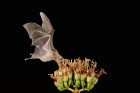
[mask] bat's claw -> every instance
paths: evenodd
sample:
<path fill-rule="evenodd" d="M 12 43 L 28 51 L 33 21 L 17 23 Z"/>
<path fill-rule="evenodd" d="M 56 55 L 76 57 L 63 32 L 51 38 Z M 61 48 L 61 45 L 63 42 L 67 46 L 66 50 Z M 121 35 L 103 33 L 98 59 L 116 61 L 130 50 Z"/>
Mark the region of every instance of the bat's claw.
<path fill-rule="evenodd" d="M 26 61 L 30 59 L 36 59 L 34 58 L 30 57 L 32 58 L 25 58 L 25 62 Z"/>
<path fill-rule="evenodd" d="M 25 58 L 25 61 L 29 60 L 31 58 Z"/>
<path fill-rule="evenodd" d="M 26 61 L 30 59 L 38 59 L 34 57 L 30 57 L 32 58 L 25 58 L 25 62 Z"/>

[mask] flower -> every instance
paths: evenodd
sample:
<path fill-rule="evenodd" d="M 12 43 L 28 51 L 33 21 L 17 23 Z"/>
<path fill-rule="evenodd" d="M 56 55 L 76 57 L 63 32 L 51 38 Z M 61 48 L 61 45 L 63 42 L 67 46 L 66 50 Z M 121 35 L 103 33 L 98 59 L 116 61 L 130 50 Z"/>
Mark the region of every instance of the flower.
<path fill-rule="evenodd" d="M 103 70 L 105 69 L 101 69 L 97 74 L 97 70 L 96 72 L 95 70 L 97 66 L 97 62 L 89 59 L 85 58 L 85 60 L 80 60 L 80 58 L 72 60 L 67 59 L 63 59 L 65 60 L 59 65 L 59 69 L 55 71 L 54 70 L 54 74 L 49 74 L 50 76 L 54 81 L 55 86 L 61 91 L 68 90 L 72 91 L 74 93 L 76 92 L 77 93 L 81 91 L 90 91 L 98 81 L 99 77 L 103 74 L 108 74 Z M 79 89 L 80 88 L 82 89 Z"/>

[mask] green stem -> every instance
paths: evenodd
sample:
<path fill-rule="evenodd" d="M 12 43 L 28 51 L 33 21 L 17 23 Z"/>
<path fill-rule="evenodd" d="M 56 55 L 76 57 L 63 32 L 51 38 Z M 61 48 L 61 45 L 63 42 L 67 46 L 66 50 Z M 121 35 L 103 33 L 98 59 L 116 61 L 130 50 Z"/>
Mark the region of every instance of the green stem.
<path fill-rule="evenodd" d="M 80 88 L 79 93 L 83 91 L 89 91 L 86 89 L 81 89 Z"/>
<path fill-rule="evenodd" d="M 75 91 L 71 88 L 66 89 L 73 92 Z"/>

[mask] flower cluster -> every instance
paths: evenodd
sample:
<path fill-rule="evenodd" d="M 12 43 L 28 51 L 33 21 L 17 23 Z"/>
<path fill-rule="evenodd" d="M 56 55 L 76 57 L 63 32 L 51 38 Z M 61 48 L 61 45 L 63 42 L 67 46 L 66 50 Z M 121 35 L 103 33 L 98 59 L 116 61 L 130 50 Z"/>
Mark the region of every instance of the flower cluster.
<path fill-rule="evenodd" d="M 72 60 L 66 59 L 64 59 L 64 60 L 60 65 L 58 70 L 54 71 L 54 74 L 49 74 L 54 81 L 55 86 L 57 87 L 59 91 L 69 90 L 73 92 L 74 93 L 80 93 L 82 91 L 86 91 L 86 90 L 88 91 L 92 89 L 97 82 L 99 77 L 103 74 L 107 74 L 106 73 L 102 68 L 99 72 L 95 71 L 95 70 L 97 66 L 97 62 L 94 61 L 89 59 L 85 58 L 85 60 L 80 60 L 80 58 Z"/>

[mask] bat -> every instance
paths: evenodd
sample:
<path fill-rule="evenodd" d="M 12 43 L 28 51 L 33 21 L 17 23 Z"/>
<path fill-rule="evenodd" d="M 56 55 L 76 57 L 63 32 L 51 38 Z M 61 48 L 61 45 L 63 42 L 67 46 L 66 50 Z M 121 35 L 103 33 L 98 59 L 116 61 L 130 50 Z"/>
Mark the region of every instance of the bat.
<path fill-rule="evenodd" d="M 42 12 L 40 12 L 40 14 L 42 21 L 42 26 L 41 26 L 34 22 L 25 23 L 23 26 L 27 31 L 27 32 L 29 36 L 31 40 L 32 38 L 32 46 L 36 46 L 35 47 L 34 53 L 31 54 L 31 58 L 27 58 L 24 60 L 33 59 L 39 59 L 43 62 L 48 62 L 53 60 L 57 62 L 58 66 L 61 62 L 63 62 L 64 59 L 58 52 L 54 47 L 53 44 L 53 38 L 54 30 L 48 17 Z"/>

